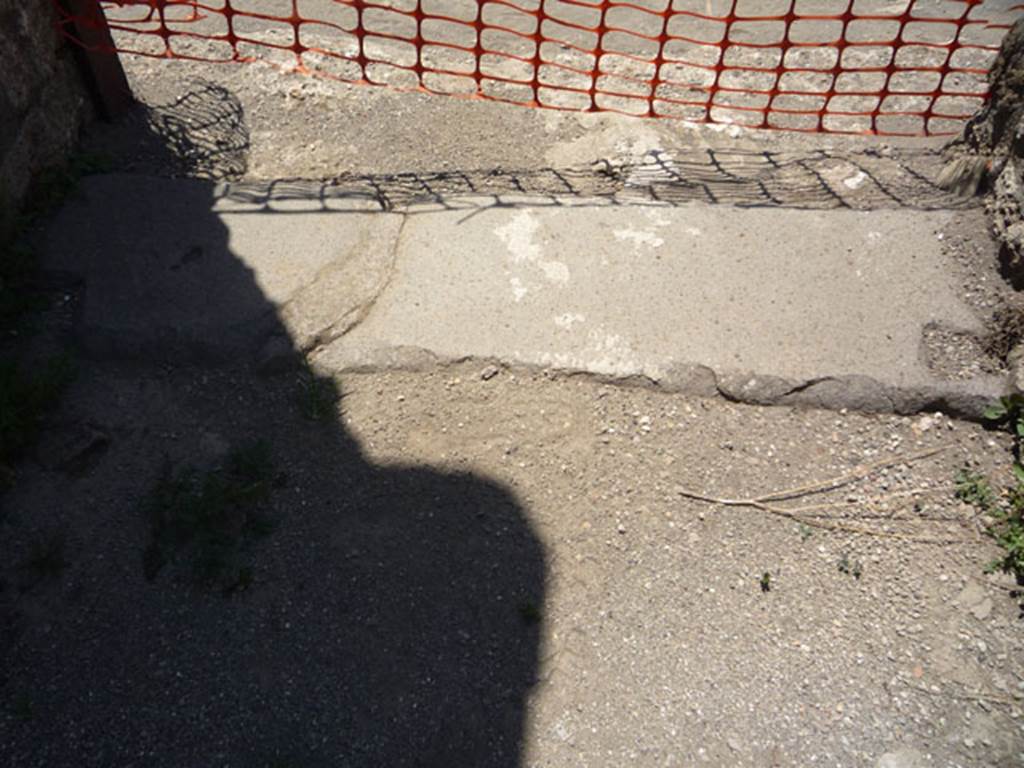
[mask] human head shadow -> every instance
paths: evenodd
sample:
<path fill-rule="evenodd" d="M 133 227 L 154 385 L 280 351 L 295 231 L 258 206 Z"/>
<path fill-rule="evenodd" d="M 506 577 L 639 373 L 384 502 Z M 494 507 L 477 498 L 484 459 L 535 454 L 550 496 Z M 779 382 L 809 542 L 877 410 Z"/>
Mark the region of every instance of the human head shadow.
<path fill-rule="evenodd" d="M 274 481 L 257 504 L 273 530 L 233 551 L 230 572 L 195 579 L 190 558 L 197 542 L 186 537 L 155 566 L 144 570 L 143 551 L 151 544 L 150 493 L 110 488 L 95 519 L 124 528 L 97 563 L 97 582 L 111 588 L 71 625 L 52 630 L 62 637 L 60 656 L 41 658 L 26 639 L 8 657 L 8 678 L 30 680 L 40 689 L 61 685 L 47 705 L 53 715 L 8 735 L 0 754 L 48 760 L 49 765 L 127 765 L 140 758 L 148 765 L 341 766 L 519 766 L 527 702 L 537 671 L 545 592 L 545 550 L 522 505 L 510 489 L 476 475 L 412 465 L 381 466 L 368 459 L 340 417 L 311 423 L 294 401 L 313 373 L 290 365 L 278 372 L 258 370 L 267 339 L 288 338 L 288 331 L 251 268 L 235 252 L 223 219 L 214 212 L 215 182 L 114 175 L 86 179 L 77 197 L 57 217 L 47 238 L 45 268 L 82 279 L 78 338 L 86 356 L 138 379 L 138 389 L 170 383 L 168 398 L 201 432 L 184 431 L 166 457 L 169 469 L 154 465 L 140 484 L 152 489 L 168 471 L 174 478 L 224 476 L 230 447 L 261 439 L 270 447 Z M 121 415 L 128 435 L 148 435 L 153 416 L 140 411 Z M 315 386 L 340 400 L 339 383 L 320 375 Z"/>

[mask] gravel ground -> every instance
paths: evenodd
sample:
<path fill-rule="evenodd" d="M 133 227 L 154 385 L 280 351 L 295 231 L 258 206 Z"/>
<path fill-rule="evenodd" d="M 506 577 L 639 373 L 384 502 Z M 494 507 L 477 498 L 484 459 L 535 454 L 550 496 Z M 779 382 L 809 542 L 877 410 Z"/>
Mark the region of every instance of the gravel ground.
<path fill-rule="evenodd" d="M 10 766 L 117 765 L 655 765 L 1012 766 L 1024 759 L 1022 635 L 1008 580 L 981 572 L 995 551 L 979 534 L 973 511 L 953 499 L 952 479 L 964 463 L 1005 480 L 1009 444 L 1003 436 L 937 415 L 913 419 L 745 406 L 470 364 L 429 371 L 346 376 L 337 422 L 307 422 L 296 403 L 303 389 L 293 374 L 259 378 L 234 369 L 142 368 L 90 363 L 74 385 L 55 428 L 6 500 L 1 525 L 5 623 L 0 760 Z M 241 554 L 253 577 L 244 592 L 199 589 L 182 564 L 147 582 L 141 562 L 149 530 L 141 507 L 163 464 L 215 466 L 226 449 L 257 436 L 270 441 L 281 480 L 265 507 L 275 529 Z M 857 467 L 946 446 L 938 455 L 885 467 L 839 490 L 788 502 L 803 505 L 833 502 L 807 525 L 748 508 L 730 508 L 687 499 L 683 490 L 738 499 L 848 474 Z M 66 569 L 26 583 L 23 566 L 32 540 L 58 528 L 66 534 Z M 106 449 L 74 474 L 44 467 L 60 464 L 77 424 L 107 437 Z M 872 530 L 872 536 L 833 529 L 836 525 Z"/>
<path fill-rule="evenodd" d="M 1019 293 L 1004 278 L 1001 250 L 992 233 L 990 222 L 980 209 L 971 209 L 957 213 L 943 231 L 938 233 L 946 251 L 953 256 L 957 265 L 957 277 L 963 297 L 987 330 L 981 334 L 969 333 L 936 325 L 926 331 L 922 344 L 922 353 L 933 371 L 949 379 L 968 379 L 981 373 L 1001 373 L 1007 370 L 1006 355 L 1019 340 L 1021 331 L 1019 319 L 1023 306 Z"/>

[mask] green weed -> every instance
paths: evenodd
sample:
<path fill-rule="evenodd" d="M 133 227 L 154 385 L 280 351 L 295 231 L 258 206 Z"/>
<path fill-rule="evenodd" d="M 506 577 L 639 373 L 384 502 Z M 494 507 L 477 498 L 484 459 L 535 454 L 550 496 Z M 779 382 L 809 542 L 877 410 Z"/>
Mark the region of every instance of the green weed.
<path fill-rule="evenodd" d="M 1024 395 L 1014 394 L 1002 398 L 983 412 L 988 426 L 1008 431 L 1013 438 L 1013 484 L 997 493 L 987 478 L 966 468 L 960 471 L 956 477 L 955 492 L 957 498 L 973 506 L 989 520 L 986 531 L 1002 550 L 1002 556 L 989 563 L 985 569 L 990 572 L 1001 571 L 1013 575 L 1018 583 L 1024 583 L 1024 467 L 1021 463 L 1021 449 L 1024 442 Z"/>
<path fill-rule="evenodd" d="M 862 563 L 858 560 L 851 560 L 848 552 L 844 552 L 836 565 L 840 573 L 851 576 L 858 581 L 863 573 L 863 568 Z"/>
<path fill-rule="evenodd" d="M 986 531 L 1003 551 L 1003 555 L 989 563 L 985 569 L 989 572 L 1001 571 L 1014 575 L 1018 582 L 1024 580 L 1024 468 L 1019 464 L 1014 464 L 1015 485 L 1006 489 L 999 503 L 994 502 L 979 508 L 992 519 Z"/>
<path fill-rule="evenodd" d="M 1014 459 L 1019 465 L 1021 458 L 1020 452 L 1021 442 L 1024 438 L 1024 395 L 1014 394 L 1002 398 L 997 402 L 989 406 L 983 414 L 983 418 L 990 427 L 1006 429 L 1014 437 Z"/>
<path fill-rule="evenodd" d="M 1013 574 L 1019 583 L 1024 577 L 1024 525 L 1019 510 L 1012 515 L 1006 514 L 997 516 L 995 524 L 987 531 L 1004 551 L 1003 556 L 992 561 L 986 566 L 986 571 L 991 572 L 1000 571 Z"/>
<path fill-rule="evenodd" d="M 955 481 L 955 494 L 956 498 L 977 508 L 988 511 L 995 503 L 996 497 L 987 478 L 965 467 L 958 472 Z"/>
<path fill-rule="evenodd" d="M 299 407 L 304 417 L 311 421 L 324 422 L 332 420 L 336 413 L 336 408 L 339 396 L 335 383 L 331 378 L 319 376 L 307 367 L 302 372 L 299 377 L 300 387 L 298 397 Z"/>
<path fill-rule="evenodd" d="M 187 554 L 198 582 L 209 584 L 221 580 L 229 572 L 237 573 L 235 580 L 225 586 L 226 593 L 247 589 L 253 581 L 251 568 L 235 565 L 245 543 L 271 533 L 272 525 L 260 508 L 280 479 L 275 474 L 269 446 L 261 440 L 232 452 L 221 468 L 201 473 L 190 467 L 176 473 L 166 468 L 147 499 L 145 507 L 150 520 L 151 536 L 143 555 L 143 568 L 147 579 L 153 580 L 167 564 Z"/>

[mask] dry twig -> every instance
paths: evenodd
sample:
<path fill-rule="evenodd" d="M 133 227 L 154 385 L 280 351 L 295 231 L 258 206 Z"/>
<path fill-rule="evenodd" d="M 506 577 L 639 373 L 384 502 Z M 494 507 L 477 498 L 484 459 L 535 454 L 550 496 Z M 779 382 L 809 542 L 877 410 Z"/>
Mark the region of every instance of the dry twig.
<path fill-rule="evenodd" d="M 904 682 L 906 687 L 935 697 L 945 697 L 971 701 L 979 701 L 989 703 L 1007 705 L 1016 705 L 1024 700 L 1024 696 L 1010 693 L 982 692 L 967 692 L 935 691 L 926 687 Z"/>
<path fill-rule="evenodd" d="M 783 507 L 772 503 L 818 494 L 837 489 L 869 476 L 882 469 L 892 466 L 922 460 L 946 450 L 950 446 L 940 446 L 935 448 L 882 460 L 861 466 L 847 474 L 822 481 L 753 498 L 743 499 L 719 498 L 680 488 L 677 493 L 686 498 L 727 507 L 746 507 L 756 509 L 821 529 L 887 538 L 894 538 L 932 544 L 944 544 L 965 543 L 967 539 L 927 537 L 892 531 L 884 531 L 858 526 L 833 518 L 825 518 L 807 515 L 812 511 L 850 506 L 851 502 L 836 502 L 798 507 Z M 889 494 L 889 498 L 930 493 L 938 489 L 919 489 L 912 491 Z"/>

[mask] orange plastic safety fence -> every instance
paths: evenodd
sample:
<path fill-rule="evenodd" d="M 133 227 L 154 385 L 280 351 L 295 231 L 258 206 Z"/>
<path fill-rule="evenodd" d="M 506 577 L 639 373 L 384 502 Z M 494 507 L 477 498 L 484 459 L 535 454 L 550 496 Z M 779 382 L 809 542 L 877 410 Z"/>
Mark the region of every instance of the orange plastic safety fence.
<path fill-rule="evenodd" d="M 103 0 L 102 5 L 117 51 L 148 56 L 215 62 L 264 61 L 339 80 L 568 110 L 603 111 L 790 130 L 911 135 L 953 133 L 984 102 L 988 91 L 986 77 L 1002 38 L 1021 7 L 988 0 Z M 93 13 L 62 11 L 79 28 L 100 22 Z"/>

